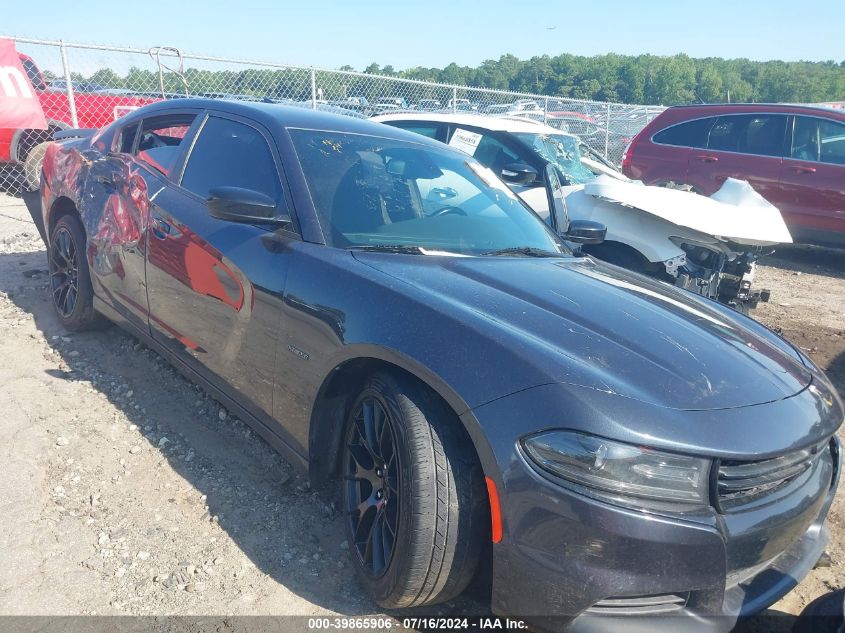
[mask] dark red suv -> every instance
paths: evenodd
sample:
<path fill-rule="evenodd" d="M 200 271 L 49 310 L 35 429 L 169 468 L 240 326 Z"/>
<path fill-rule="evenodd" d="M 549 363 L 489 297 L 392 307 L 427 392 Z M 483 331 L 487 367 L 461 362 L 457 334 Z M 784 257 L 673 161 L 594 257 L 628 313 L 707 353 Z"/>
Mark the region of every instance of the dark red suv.
<path fill-rule="evenodd" d="M 663 112 L 634 138 L 623 158 L 623 172 L 630 177 L 642 180 L 647 184 L 668 184 L 685 185 L 705 195 L 713 194 L 729 176 L 749 181 L 760 194 L 780 209 L 795 241 L 845 246 L 845 111 L 825 107 L 762 104 L 721 104 L 672 107 Z"/>

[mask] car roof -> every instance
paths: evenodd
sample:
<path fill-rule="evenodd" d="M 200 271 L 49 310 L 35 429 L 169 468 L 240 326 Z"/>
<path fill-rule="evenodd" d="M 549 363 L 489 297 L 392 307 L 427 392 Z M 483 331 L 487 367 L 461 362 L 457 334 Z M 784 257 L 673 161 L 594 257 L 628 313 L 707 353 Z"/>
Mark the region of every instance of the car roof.
<path fill-rule="evenodd" d="M 365 134 L 429 145 L 442 149 L 443 144 L 414 133 L 389 126 L 385 126 L 371 120 L 312 109 L 305 103 L 297 105 L 205 98 L 183 98 L 161 101 L 147 105 L 119 119 L 121 123 L 160 114 L 164 115 L 170 112 L 205 109 L 237 115 L 252 119 L 270 129 L 291 128 L 317 129 L 321 130 Z"/>
<path fill-rule="evenodd" d="M 495 117 L 469 113 L 404 112 L 404 113 L 376 115 L 370 119 L 381 122 L 398 121 L 422 121 L 439 122 L 478 127 L 494 131 L 500 131 L 516 133 L 530 133 L 553 134 L 569 136 L 574 136 L 537 121 L 523 119 L 515 117 Z"/>
<path fill-rule="evenodd" d="M 820 112 L 828 115 L 833 114 L 845 120 L 845 110 L 827 105 L 821 104 L 765 103 L 709 103 L 707 104 L 692 104 L 672 106 L 666 111 L 699 110 L 706 112 L 712 110 L 719 112 L 747 112 L 753 109 L 770 112 L 780 111 L 786 113 L 792 113 L 798 111 Z"/>

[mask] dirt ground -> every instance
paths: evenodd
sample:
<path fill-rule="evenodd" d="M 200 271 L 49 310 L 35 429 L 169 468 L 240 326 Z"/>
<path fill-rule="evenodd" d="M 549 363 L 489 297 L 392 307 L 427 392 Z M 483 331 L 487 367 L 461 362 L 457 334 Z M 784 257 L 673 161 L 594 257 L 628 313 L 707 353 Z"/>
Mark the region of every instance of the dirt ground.
<path fill-rule="evenodd" d="M 0 615 L 176 614 L 372 614 L 380 612 L 364 596 L 350 571 L 340 518 L 332 500 L 315 494 L 267 445 L 205 393 L 171 369 L 164 360 L 116 327 L 100 333 L 68 335 L 55 320 L 48 300 L 45 249 L 20 201 L 0 195 L 0 450 Z M 771 288 L 773 298 L 752 314 L 771 328 L 778 328 L 827 370 L 845 396 L 845 253 L 797 246 L 768 259 L 759 272 L 759 286 Z M 845 507 L 840 493 L 830 515 L 832 566 L 815 570 L 773 610 L 794 615 L 818 595 L 845 586 Z M 482 609 L 479 603 L 469 598 L 441 607 L 445 613 Z"/>

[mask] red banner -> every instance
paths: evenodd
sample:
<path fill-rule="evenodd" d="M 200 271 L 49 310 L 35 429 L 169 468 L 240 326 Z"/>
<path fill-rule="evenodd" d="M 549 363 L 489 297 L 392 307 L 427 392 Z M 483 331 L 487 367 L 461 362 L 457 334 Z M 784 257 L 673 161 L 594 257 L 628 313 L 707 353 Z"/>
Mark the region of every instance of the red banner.
<path fill-rule="evenodd" d="M 0 128 L 27 129 L 47 129 L 47 124 L 37 94 L 30 82 L 16 50 L 14 41 L 0 38 Z"/>

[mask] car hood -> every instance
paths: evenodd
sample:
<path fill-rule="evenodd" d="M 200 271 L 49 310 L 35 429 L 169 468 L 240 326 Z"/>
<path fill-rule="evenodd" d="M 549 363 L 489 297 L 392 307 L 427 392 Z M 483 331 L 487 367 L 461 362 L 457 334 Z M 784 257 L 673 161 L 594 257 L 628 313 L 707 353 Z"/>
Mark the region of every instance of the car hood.
<path fill-rule="evenodd" d="M 812 374 L 794 348 L 770 331 L 726 307 L 665 284 L 590 258 L 444 257 L 357 252 L 354 258 L 407 284 L 404 291 L 450 318 L 463 321 L 467 326 L 484 332 L 492 344 L 514 355 L 511 369 L 530 366 L 534 377 L 538 371 L 546 383 L 570 383 L 673 409 L 696 410 L 734 408 L 776 401 L 795 395 L 811 384 Z M 465 368 L 469 371 L 508 371 L 506 367 Z M 515 389 L 535 386 L 522 384 L 518 375 L 514 377 Z"/>
<path fill-rule="evenodd" d="M 764 245 L 793 242 L 791 236 L 779 210 L 756 192 L 747 182 L 728 178 L 722 188 L 709 198 L 695 193 L 662 187 L 648 186 L 639 181 L 625 181 L 606 175 L 602 175 L 582 186 L 585 193 L 590 196 L 646 212 L 678 225 L 743 244 Z"/>

